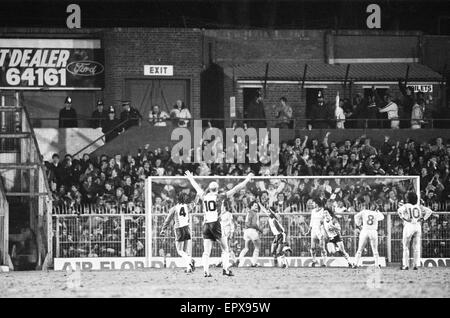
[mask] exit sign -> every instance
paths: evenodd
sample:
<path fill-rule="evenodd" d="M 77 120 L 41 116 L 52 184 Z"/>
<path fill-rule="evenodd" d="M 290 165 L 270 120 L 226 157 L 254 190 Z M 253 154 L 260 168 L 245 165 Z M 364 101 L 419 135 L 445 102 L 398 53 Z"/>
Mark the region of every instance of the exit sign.
<path fill-rule="evenodd" d="M 149 76 L 173 76 L 173 65 L 144 65 L 144 75 Z"/>

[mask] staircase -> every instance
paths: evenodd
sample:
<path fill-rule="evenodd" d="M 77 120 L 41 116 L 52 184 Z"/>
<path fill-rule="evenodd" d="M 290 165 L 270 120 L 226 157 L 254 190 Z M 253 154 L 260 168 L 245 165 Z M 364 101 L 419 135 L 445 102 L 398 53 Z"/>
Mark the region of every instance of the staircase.
<path fill-rule="evenodd" d="M 104 154 L 111 156 L 118 154 L 137 154 L 139 148 L 143 149 L 146 144 L 150 144 L 150 149 L 163 148 L 166 146 L 171 146 L 178 141 L 171 141 L 171 135 L 174 128 L 169 122 L 167 127 L 156 127 L 144 121 L 140 126 L 135 126 L 129 129 L 112 140 L 94 151 L 92 154 L 96 156 L 100 156 Z"/>
<path fill-rule="evenodd" d="M 51 213 L 52 209 L 51 200 L 51 193 L 42 159 L 26 108 L 19 105 L 19 94 L 15 93 L 14 102 L 5 106 L 5 99 L 2 95 L 0 110 L 0 176 L 3 187 L 3 202 L 0 198 L 0 204 L 7 204 L 8 208 L 0 218 L 0 233 L 4 235 L 3 241 L 0 241 L 3 245 L 2 252 L 3 264 L 10 256 L 14 270 L 29 269 L 39 269 L 47 266 L 51 258 Z M 29 248 L 23 248 L 24 245 L 33 246 Z"/>

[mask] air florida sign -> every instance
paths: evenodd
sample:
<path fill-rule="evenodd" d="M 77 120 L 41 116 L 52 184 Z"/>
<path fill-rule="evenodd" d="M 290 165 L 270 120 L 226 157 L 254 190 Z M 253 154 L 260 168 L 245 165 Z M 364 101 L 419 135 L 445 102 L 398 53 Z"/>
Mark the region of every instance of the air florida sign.
<path fill-rule="evenodd" d="M 99 40 L 95 39 L 12 39 L 0 38 L 0 89 L 38 89 L 42 88 L 55 89 L 102 89 L 104 85 L 104 53 Z"/>

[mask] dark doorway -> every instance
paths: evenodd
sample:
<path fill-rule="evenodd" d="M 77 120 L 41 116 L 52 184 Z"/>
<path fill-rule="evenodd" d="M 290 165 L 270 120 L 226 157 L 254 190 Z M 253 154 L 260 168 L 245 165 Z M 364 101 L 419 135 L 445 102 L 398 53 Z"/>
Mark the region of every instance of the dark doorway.
<path fill-rule="evenodd" d="M 9 254 L 15 270 L 35 270 L 38 260 L 38 248 L 36 234 L 36 229 L 32 228 L 30 212 L 30 200 L 37 200 L 37 198 L 19 197 L 8 197 L 9 209 Z"/>
<path fill-rule="evenodd" d="M 243 102 L 244 114 L 244 118 L 248 118 L 248 108 L 250 103 L 255 99 L 258 94 L 258 93 L 260 90 L 260 88 L 244 88 L 243 91 Z"/>
<path fill-rule="evenodd" d="M 210 120 L 212 127 L 224 128 L 224 75 L 222 67 L 214 63 L 211 63 L 206 70 L 201 73 L 201 108 L 200 115 L 202 119 L 209 119 L 202 121 L 205 127 Z M 219 120 L 212 120 L 217 118 Z"/>
<path fill-rule="evenodd" d="M 178 99 L 184 102 L 192 115 L 192 108 L 190 104 L 190 80 L 160 79 L 126 79 L 125 96 L 131 103 L 132 106 L 139 110 L 144 119 L 147 119 L 150 112 L 154 105 L 158 105 L 160 109 L 165 111 L 169 114 Z"/>

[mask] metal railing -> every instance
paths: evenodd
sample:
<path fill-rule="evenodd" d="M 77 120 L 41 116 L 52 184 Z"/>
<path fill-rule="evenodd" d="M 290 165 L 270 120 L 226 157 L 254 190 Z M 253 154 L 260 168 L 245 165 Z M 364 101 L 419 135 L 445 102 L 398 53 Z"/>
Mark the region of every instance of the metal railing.
<path fill-rule="evenodd" d="M 138 214 L 95 214 L 75 215 L 54 215 L 55 257 L 127 257 L 146 256 L 145 242 L 149 232 L 146 228 L 146 215 Z M 423 229 L 422 240 L 422 257 L 433 258 L 437 257 L 442 258 L 450 257 L 450 212 L 441 212 L 434 215 L 422 225 Z M 402 255 L 402 223 L 395 212 L 384 212 L 386 218 L 379 223 L 378 234 L 379 241 L 378 249 L 380 256 L 386 257 L 388 262 L 400 262 Z M 293 251 L 292 256 L 297 257 L 309 256 L 311 238 L 308 230 L 310 219 L 310 213 L 283 213 L 279 214 L 282 223 L 287 233 L 289 243 Z M 160 237 L 162 226 L 167 214 L 152 214 L 151 256 L 177 257 L 174 234 Z M 339 220 L 342 230 L 342 236 L 346 250 L 351 255 L 355 254 L 357 247 L 359 231 L 354 225 L 353 217 L 355 213 L 342 213 Z M 193 212 L 190 216 L 192 242 L 193 248 L 192 257 L 201 257 L 203 251 L 202 234 L 203 214 Z M 233 213 L 234 231 L 230 240 L 230 249 L 237 256 L 243 247 L 243 231 L 245 224 L 245 213 Z M 260 257 L 271 257 L 270 249 L 273 236 L 270 232 L 266 216 L 259 215 L 259 224 L 262 229 Z M 218 258 L 221 254 L 219 247 L 215 245 L 211 255 Z M 372 256 L 372 252 L 368 246 L 362 255 Z"/>
<path fill-rule="evenodd" d="M 134 257 L 145 256 L 145 215 L 139 214 L 91 214 L 89 215 L 54 215 L 53 219 L 54 245 L 55 257 L 59 258 L 70 257 Z"/>
<path fill-rule="evenodd" d="M 0 265 L 8 265 L 9 255 L 8 257 L 9 251 L 9 205 L 6 197 L 6 193 L 4 188 L 2 179 L 0 177 Z"/>
<path fill-rule="evenodd" d="M 144 202 L 131 203 L 118 205 L 110 204 L 101 205 L 97 204 L 63 204 L 53 206 L 53 215 L 66 215 L 75 214 L 79 215 L 90 214 L 145 214 Z M 308 199 L 295 204 L 282 204 L 276 211 L 280 213 L 307 213 L 309 210 L 308 203 Z M 425 203 L 425 205 L 436 212 L 441 212 L 450 211 L 450 201 L 443 202 L 435 203 L 432 205 Z M 172 205 L 167 204 L 160 205 L 154 205 L 152 208 L 152 213 L 159 214 L 167 214 Z M 239 201 L 232 203 L 231 208 L 233 213 L 242 213 L 248 205 L 240 201 Z M 393 202 L 384 207 L 380 206 L 379 208 L 381 212 L 396 211 L 399 207 L 399 203 Z M 347 207 L 347 210 L 351 209 L 358 212 L 365 205 L 355 203 Z M 199 213 L 199 206 L 195 207 Z"/>
<path fill-rule="evenodd" d="M 274 127 L 290 129 L 309 129 L 309 124 L 314 129 L 336 129 L 337 119 L 332 118 L 328 119 L 293 118 L 288 121 L 282 121 L 278 119 L 268 118 L 209 118 L 205 117 L 201 118 L 195 118 L 186 119 L 159 119 L 155 121 L 151 119 L 131 119 L 137 121 L 141 124 L 149 124 L 153 126 L 174 127 L 178 127 L 178 121 L 186 122 L 189 127 L 195 119 L 203 122 L 203 127 L 208 127 L 209 123 L 214 127 L 222 128 L 231 127 L 235 124 L 239 127 L 246 125 L 249 127 Z M 400 121 L 400 128 L 411 128 L 411 118 L 402 118 L 392 119 L 380 118 L 376 119 L 370 118 L 347 118 L 344 122 L 345 129 L 391 129 L 391 120 L 396 120 Z M 423 120 L 420 125 L 422 129 L 447 128 L 450 122 L 450 118 L 429 118 Z M 31 122 L 34 127 L 58 127 L 60 118 L 50 117 L 32 117 Z M 101 127 L 101 119 L 89 117 L 80 117 L 76 119 L 78 128 L 96 128 Z M 63 118 L 63 120 L 73 120 L 73 118 Z"/>

